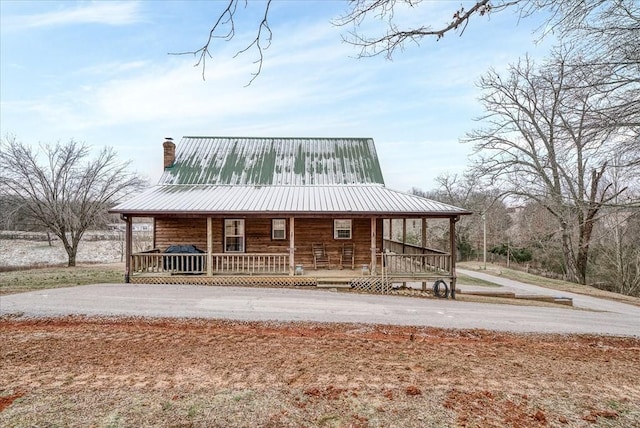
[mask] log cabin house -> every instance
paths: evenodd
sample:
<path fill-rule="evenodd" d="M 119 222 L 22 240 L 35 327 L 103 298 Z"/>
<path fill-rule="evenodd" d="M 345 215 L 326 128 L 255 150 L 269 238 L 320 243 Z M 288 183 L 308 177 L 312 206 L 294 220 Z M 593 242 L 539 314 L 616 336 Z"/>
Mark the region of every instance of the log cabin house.
<path fill-rule="evenodd" d="M 451 289 L 455 290 L 455 225 L 461 215 L 471 214 L 466 210 L 410 194 L 389 189 L 385 186 L 373 139 L 367 138 L 277 138 L 187 137 L 176 146 L 170 138 L 164 140 L 164 171 L 158 184 L 114 207 L 110 212 L 119 213 L 126 225 L 126 258 L 125 281 L 135 283 L 174 283 L 296 285 L 345 284 L 352 287 L 384 292 L 394 281 L 420 281 L 426 288 L 426 281 L 448 279 Z M 390 219 L 419 219 L 422 223 L 422 245 L 408 245 L 403 237 L 401 244 L 385 237 L 384 229 L 392 227 Z M 153 250 L 132 254 L 132 221 L 134 217 L 153 217 Z M 426 249 L 426 222 L 431 219 L 449 219 L 448 249 Z"/>

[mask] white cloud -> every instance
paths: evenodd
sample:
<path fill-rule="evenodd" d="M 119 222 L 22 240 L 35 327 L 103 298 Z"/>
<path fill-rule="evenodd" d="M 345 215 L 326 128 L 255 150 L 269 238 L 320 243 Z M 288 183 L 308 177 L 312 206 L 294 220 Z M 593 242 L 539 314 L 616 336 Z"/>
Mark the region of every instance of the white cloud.
<path fill-rule="evenodd" d="M 233 48 L 229 46 L 217 51 L 216 60 L 207 62 L 206 81 L 202 81 L 199 69 L 193 67 L 193 57 L 170 57 L 161 65 L 137 61 L 121 63 L 113 62 L 85 68 L 75 73 L 87 79 L 68 92 L 58 94 L 54 97 L 33 101 L 47 121 L 62 123 L 79 130 L 95 127 L 116 126 L 137 123 L 195 123 L 199 121 L 214 123 L 254 122 L 259 117 L 271 117 L 271 125 L 296 123 L 298 114 L 302 111 L 312 115 L 312 110 L 328 106 L 337 112 L 340 101 L 373 91 L 375 69 L 347 57 L 345 53 L 346 47 L 335 47 L 333 39 L 306 27 L 303 37 L 291 37 L 297 49 L 293 49 L 285 42 L 273 47 L 268 53 L 263 74 L 249 87 L 244 87 L 255 70 L 251 55 L 233 59 Z M 322 118 L 324 123 L 346 122 L 343 117 L 334 118 L 330 115 Z M 75 104 L 77 108 L 64 108 Z"/>
<path fill-rule="evenodd" d="M 116 75 L 146 68 L 151 68 L 152 66 L 149 61 L 135 60 L 137 61 L 122 62 L 114 61 L 90 66 L 79 69 L 74 72 L 77 75 L 92 75 L 94 76 L 99 75 L 104 77 L 108 76 L 112 77 Z"/>
<path fill-rule="evenodd" d="M 74 4 L 74 7 L 53 11 L 35 14 L 25 15 L 13 15 L 3 20 L 2 24 L 5 29 L 16 30 L 82 24 L 101 24 L 115 26 L 128 25 L 136 23 L 141 21 L 139 2 L 133 1 L 108 1 L 95 1 L 97 2 L 82 3 Z"/>

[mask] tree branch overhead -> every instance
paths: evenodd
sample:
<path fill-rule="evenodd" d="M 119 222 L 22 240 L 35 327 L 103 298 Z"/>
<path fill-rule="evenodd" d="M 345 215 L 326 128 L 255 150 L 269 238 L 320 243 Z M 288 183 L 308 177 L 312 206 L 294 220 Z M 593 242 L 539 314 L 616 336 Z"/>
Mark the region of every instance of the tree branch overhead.
<path fill-rule="evenodd" d="M 202 78 L 206 81 L 206 63 L 207 59 L 213 59 L 212 52 L 214 48 L 213 44 L 216 39 L 220 39 L 227 42 L 231 41 L 236 35 L 236 24 L 235 20 L 238 12 L 238 5 L 242 0 L 228 0 L 227 6 L 218 17 L 209 31 L 208 36 L 203 46 L 196 50 L 170 53 L 170 55 L 192 55 L 198 59 L 193 67 L 202 67 Z M 261 21 L 258 25 L 255 38 L 244 48 L 239 50 L 234 57 L 247 52 L 256 47 L 259 58 L 254 62 L 258 68 L 256 72 L 252 73 L 252 77 L 246 86 L 251 84 L 261 72 L 264 59 L 264 51 L 270 47 L 273 35 L 268 20 L 269 11 L 272 0 L 265 0 L 264 5 L 264 10 Z M 244 0 L 244 8 L 248 8 L 249 0 Z"/>

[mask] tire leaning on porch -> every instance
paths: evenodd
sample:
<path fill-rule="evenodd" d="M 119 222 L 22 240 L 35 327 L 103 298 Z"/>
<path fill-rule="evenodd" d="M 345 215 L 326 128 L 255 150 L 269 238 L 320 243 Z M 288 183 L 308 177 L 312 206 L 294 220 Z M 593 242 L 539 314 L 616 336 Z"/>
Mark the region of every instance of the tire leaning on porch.
<path fill-rule="evenodd" d="M 433 293 L 435 297 L 440 298 L 447 298 L 449 294 L 449 290 L 448 286 L 444 280 L 438 280 L 434 282 L 433 289 Z"/>

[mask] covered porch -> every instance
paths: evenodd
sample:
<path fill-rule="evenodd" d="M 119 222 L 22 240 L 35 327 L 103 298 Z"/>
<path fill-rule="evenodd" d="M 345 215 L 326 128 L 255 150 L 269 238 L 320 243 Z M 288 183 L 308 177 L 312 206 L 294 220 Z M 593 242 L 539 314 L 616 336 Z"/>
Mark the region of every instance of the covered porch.
<path fill-rule="evenodd" d="M 383 293 L 392 289 L 396 283 L 420 282 L 425 290 L 438 280 L 447 280 L 450 290 L 455 290 L 455 224 L 459 217 L 455 216 L 445 217 L 449 224 L 449 248 L 439 250 L 427 248 L 427 218 L 410 219 L 422 223 L 422 242 L 417 245 L 406 242 L 406 218 L 402 220 L 402 235 L 393 239 L 391 218 L 349 218 L 352 226 L 348 240 L 335 239 L 332 227 L 335 217 L 292 217 L 287 220 L 287 239 L 277 245 L 271 240 L 269 245 L 257 246 L 260 234 L 273 236 L 273 232 L 264 227 L 265 218 L 245 216 L 243 233 L 253 238 L 253 243 L 243 244 L 244 249 L 263 249 L 268 251 L 220 252 L 226 237 L 220 235 L 221 218 L 211 217 L 197 220 L 179 219 L 182 231 L 173 238 L 160 238 L 154 229 L 154 250 L 132 252 L 131 217 L 124 217 L 127 233 L 126 281 L 133 283 L 227 285 L 262 286 L 335 286 Z M 202 253 L 166 253 L 162 250 L 168 243 L 185 243 L 185 231 L 195 229 L 199 221 L 207 226 L 200 231 L 207 236 Z M 322 242 L 326 250 L 326 262 L 318 266 L 313 258 L 312 242 Z M 351 259 L 345 260 L 342 250 L 347 240 L 354 249 Z M 167 225 L 167 220 L 154 219 L 154 224 Z"/>

